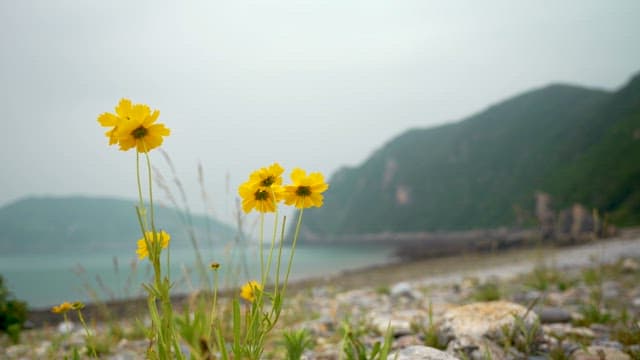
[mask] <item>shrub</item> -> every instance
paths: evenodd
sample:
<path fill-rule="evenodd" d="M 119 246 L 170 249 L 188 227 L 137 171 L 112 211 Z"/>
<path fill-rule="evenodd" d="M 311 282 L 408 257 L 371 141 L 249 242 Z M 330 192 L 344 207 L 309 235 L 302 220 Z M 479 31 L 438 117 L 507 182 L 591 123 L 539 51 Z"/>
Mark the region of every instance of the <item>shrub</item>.
<path fill-rule="evenodd" d="M 27 306 L 26 302 L 14 299 L 13 295 L 9 292 L 4 283 L 4 279 L 0 274 L 0 332 L 6 332 L 14 343 L 17 343 L 24 323 L 27 317 Z"/>

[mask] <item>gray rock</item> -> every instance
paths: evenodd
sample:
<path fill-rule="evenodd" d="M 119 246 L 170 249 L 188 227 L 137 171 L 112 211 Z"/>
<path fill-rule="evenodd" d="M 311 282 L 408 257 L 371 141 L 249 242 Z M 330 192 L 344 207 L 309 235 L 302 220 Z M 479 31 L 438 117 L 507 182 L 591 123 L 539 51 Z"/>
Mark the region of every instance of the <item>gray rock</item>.
<path fill-rule="evenodd" d="M 626 272 L 627 273 L 632 273 L 640 270 L 640 263 L 639 263 L 635 260 L 631 258 L 627 258 L 623 260 L 622 265 L 622 271 Z"/>
<path fill-rule="evenodd" d="M 613 299 L 619 297 L 620 293 L 620 289 L 618 283 L 614 281 L 605 281 L 602 285 L 602 296 L 606 299 Z"/>
<path fill-rule="evenodd" d="M 579 349 L 572 353 L 571 358 L 573 360 L 599 360 L 603 359 L 610 360 L 631 360 L 631 357 L 627 354 L 617 349 L 613 348 L 604 347 L 598 346 L 590 346 L 585 349 Z"/>
<path fill-rule="evenodd" d="M 507 356 L 501 347 L 493 342 L 485 338 L 463 335 L 449 342 L 447 346 L 447 352 L 453 354 L 460 354 L 463 358 L 467 358 L 473 360 L 483 360 L 489 358 L 493 360 L 506 360 Z"/>
<path fill-rule="evenodd" d="M 383 334 L 386 333 L 388 327 L 392 327 L 391 328 L 395 337 L 411 334 L 413 333 L 411 323 L 417 323 L 426 315 L 420 311 L 410 310 L 406 310 L 404 311 L 398 311 L 391 314 L 386 313 L 384 314 L 375 313 L 370 314 L 369 319 L 372 326 L 376 328 L 378 332 Z"/>
<path fill-rule="evenodd" d="M 543 325 L 542 328 L 544 333 L 554 338 L 568 338 L 566 337 L 579 338 L 585 340 L 590 340 L 595 338 L 595 334 L 593 330 L 583 327 L 574 327 L 569 324 L 556 323 L 556 324 Z"/>
<path fill-rule="evenodd" d="M 415 289 L 410 283 L 406 282 L 400 282 L 395 284 L 391 287 L 390 292 L 391 297 L 396 298 L 404 297 L 413 300 L 420 299 L 422 296 L 420 292 Z"/>
<path fill-rule="evenodd" d="M 411 346 L 398 351 L 393 353 L 388 356 L 387 360 L 455 360 L 459 360 L 459 358 L 447 353 L 434 348 L 423 346 Z"/>
<path fill-rule="evenodd" d="M 534 310 L 539 317 L 541 323 L 566 323 L 572 321 L 571 313 L 565 309 L 557 307 L 545 307 Z"/>

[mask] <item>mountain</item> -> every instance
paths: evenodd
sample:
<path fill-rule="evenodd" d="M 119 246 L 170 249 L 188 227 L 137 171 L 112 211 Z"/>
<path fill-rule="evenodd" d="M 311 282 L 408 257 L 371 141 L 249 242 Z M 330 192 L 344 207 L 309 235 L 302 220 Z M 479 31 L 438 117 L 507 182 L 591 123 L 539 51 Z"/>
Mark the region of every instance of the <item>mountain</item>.
<path fill-rule="evenodd" d="M 326 194 L 324 207 L 305 213 L 303 236 L 308 239 L 391 232 L 451 231 L 519 225 L 534 225 L 534 198 L 537 191 L 550 194 L 556 208 L 564 208 L 578 202 L 607 216 L 607 221 L 620 225 L 640 225 L 640 74 L 622 88 L 613 92 L 567 85 L 553 85 L 527 92 L 492 106 L 481 112 L 456 123 L 432 128 L 410 130 L 387 143 L 359 166 L 339 170 L 330 179 L 331 188 Z"/>
<path fill-rule="evenodd" d="M 141 236 L 135 209 L 136 202 L 127 200 L 104 198 L 76 197 L 39 197 L 20 200 L 0 208 L 0 253 L 5 254 L 32 253 L 58 253 L 68 251 L 80 252 L 120 250 L 124 247 L 135 249 L 135 243 Z M 184 241 L 185 246 L 191 246 L 187 227 L 182 219 L 186 219 L 186 213 L 170 208 L 155 206 L 155 222 L 158 228 L 167 231 L 172 237 L 172 242 Z M 232 228 L 215 220 L 202 216 L 192 216 L 193 231 L 199 239 L 205 238 L 208 231 L 212 238 L 215 242 L 230 240 L 236 231 Z"/>

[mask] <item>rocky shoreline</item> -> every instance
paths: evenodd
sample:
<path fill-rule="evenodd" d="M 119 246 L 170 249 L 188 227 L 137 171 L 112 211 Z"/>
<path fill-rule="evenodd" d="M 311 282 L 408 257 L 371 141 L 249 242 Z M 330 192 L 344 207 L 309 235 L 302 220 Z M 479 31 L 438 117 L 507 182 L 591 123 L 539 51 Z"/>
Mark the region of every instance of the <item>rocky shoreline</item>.
<path fill-rule="evenodd" d="M 345 330 L 368 348 L 381 339 L 389 325 L 393 334 L 393 349 L 400 359 L 640 359 L 640 243 L 640 239 L 610 241 L 571 248 L 526 250 L 496 254 L 477 255 L 394 264 L 351 272 L 323 279 L 309 280 L 298 285 L 288 300 L 280 328 L 308 329 L 315 346 L 305 352 L 304 359 L 339 359 L 344 345 Z M 18 359 L 61 358 L 72 344 L 83 344 L 85 332 L 75 323 L 64 323 L 24 331 L 22 344 L 11 345 L 4 337 L 0 343 L 2 359 Z M 141 359 L 148 344 L 140 335 L 138 325 L 127 319 L 116 321 L 121 334 L 113 337 L 113 325 L 103 321 L 95 325 L 96 334 L 111 334 L 103 356 L 107 359 Z M 284 359 L 281 347 L 271 346 L 264 359 Z M 65 335 L 68 341 L 63 346 L 58 339 Z"/>

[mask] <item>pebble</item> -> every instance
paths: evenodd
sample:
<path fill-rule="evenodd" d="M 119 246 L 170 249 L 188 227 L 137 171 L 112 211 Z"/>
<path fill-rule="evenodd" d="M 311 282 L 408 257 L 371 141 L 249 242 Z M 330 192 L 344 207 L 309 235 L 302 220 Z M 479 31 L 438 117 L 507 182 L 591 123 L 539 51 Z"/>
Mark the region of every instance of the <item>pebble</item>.
<path fill-rule="evenodd" d="M 407 298 L 411 300 L 417 300 L 422 298 L 422 294 L 413 287 L 410 283 L 406 282 L 399 282 L 392 286 L 390 290 L 390 295 L 394 298 L 398 298 L 403 297 Z"/>
<path fill-rule="evenodd" d="M 389 354 L 386 360 L 454 360 L 458 360 L 459 358 L 447 353 L 437 349 L 425 346 L 410 346 L 399 351 Z"/>
<path fill-rule="evenodd" d="M 557 307 L 542 307 L 544 308 L 535 309 L 536 314 L 539 316 L 540 322 L 544 324 L 547 323 L 566 323 L 571 321 L 571 312 L 570 312 L 563 308 Z"/>
<path fill-rule="evenodd" d="M 623 271 L 627 273 L 632 273 L 636 272 L 640 270 L 640 263 L 634 259 L 630 258 L 625 258 L 622 263 L 622 271 Z"/>
<path fill-rule="evenodd" d="M 571 356 L 571 360 L 599 360 L 603 359 L 610 360 L 631 360 L 631 357 L 627 354 L 617 349 L 613 348 L 598 346 L 590 346 L 585 349 L 579 349 L 573 352 Z"/>
<path fill-rule="evenodd" d="M 66 334 L 71 332 L 74 330 L 74 326 L 75 327 L 73 322 L 68 321 L 66 322 L 62 322 L 58 324 L 57 328 L 58 332 L 62 334 Z"/>

